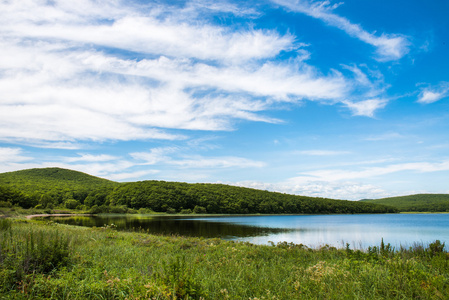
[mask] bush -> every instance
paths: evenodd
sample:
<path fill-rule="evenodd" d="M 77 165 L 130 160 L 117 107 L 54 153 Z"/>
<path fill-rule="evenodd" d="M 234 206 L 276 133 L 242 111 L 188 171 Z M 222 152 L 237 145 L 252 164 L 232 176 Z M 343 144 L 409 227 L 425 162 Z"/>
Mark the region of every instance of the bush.
<path fill-rule="evenodd" d="M 9 219 L 5 218 L 0 218 L 0 231 L 9 230 L 11 227 L 11 223 L 12 223 Z"/>
<path fill-rule="evenodd" d="M 82 204 L 78 201 L 74 199 L 68 199 L 70 200 L 66 200 L 64 205 L 65 205 L 66 208 L 71 209 L 75 209 Z"/>
<path fill-rule="evenodd" d="M 121 205 L 123 206 L 111 206 L 109 210 L 112 213 L 119 213 L 123 214 L 128 212 L 128 209 L 126 205 Z"/>
<path fill-rule="evenodd" d="M 5 207 L 10 208 L 12 206 L 11 202 L 7 201 L 0 201 L 0 207 Z"/>
<path fill-rule="evenodd" d="M 168 208 L 167 208 L 166 212 L 169 214 L 175 214 L 176 212 L 176 210 L 170 207 Z"/>
<path fill-rule="evenodd" d="M 66 235 L 62 235 L 59 231 L 49 230 L 44 230 L 36 231 L 32 230 L 26 231 L 18 231 L 11 227 L 11 222 L 5 219 L 0 221 L 0 226 L 1 230 L 8 229 L 8 232 L 2 233 L 0 257 L 0 295 L 2 291 L 10 291 L 28 284 L 33 285 L 30 279 L 35 277 L 38 274 L 48 274 L 68 266 L 70 262 L 71 255 L 69 246 L 70 240 Z"/>
<path fill-rule="evenodd" d="M 206 209 L 206 208 L 197 205 L 196 207 L 195 205 L 193 212 L 196 214 L 205 214 L 207 212 Z"/>
<path fill-rule="evenodd" d="M 92 214 L 96 214 L 101 213 L 101 211 L 100 207 L 97 206 L 99 205 L 94 205 L 90 208 L 89 213 Z"/>
<path fill-rule="evenodd" d="M 430 244 L 429 245 L 428 250 L 432 256 L 434 256 L 438 254 L 443 252 L 444 251 L 445 243 L 441 243 L 441 241 L 440 240 L 436 240 L 436 241 Z"/>
<path fill-rule="evenodd" d="M 177 256 L 177 257 L 168 261 L 163 261 L 162 263 L 163 273 L 161 277 L 162 281 L 165 286 L 169 287 L 174 295 L 174 299 L 205 299 L 201 297 L 202 292 L 201 287 L 198 283 L 193 277 L 192 270 L 187 266 L 186 261 L 184 256 L 182 257 Z"/>
<path fill-rule="evenodd" d="M 138 211 L 139 214 L 153 214 L 154 212 L 154 211 L 148 208 L 140 208 Z"/>

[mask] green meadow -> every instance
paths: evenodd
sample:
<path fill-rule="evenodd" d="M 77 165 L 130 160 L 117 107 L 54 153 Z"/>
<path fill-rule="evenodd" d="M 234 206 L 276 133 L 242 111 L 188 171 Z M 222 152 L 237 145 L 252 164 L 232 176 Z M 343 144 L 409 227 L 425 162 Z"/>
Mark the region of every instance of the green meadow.
<path fill-rule="evenodd" d="M 441 242 L 437 241 L 428 245 L 416 244 L 409 248 L 395 249 L 379 240 L 379 245 L 363 250 L 354 250 L 351 246 L 341 249 L 325 246 L 314 249 L 301 245 L 285 243 L 274 245 L 254 245 L 249 243 L 233 242 L 218 239 L 188 238 L 181 236 L 158 236 L 140 232 L 119 232 L 112 226 L 89 228 L 70 226 L 16 217 L 0 219 L 0 294 L 2 299 L 447 299 L 449 295 L 449 255 Z"/>

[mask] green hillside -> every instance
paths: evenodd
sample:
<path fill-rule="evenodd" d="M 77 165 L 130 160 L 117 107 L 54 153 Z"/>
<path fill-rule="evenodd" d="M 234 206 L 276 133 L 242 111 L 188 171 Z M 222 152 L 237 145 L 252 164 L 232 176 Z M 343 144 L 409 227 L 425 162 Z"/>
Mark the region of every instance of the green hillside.
<path fill-rule="evenodd" d="M 52 208 L 65 203 L 70 200 L 75 204 L 72 200 L 76 201 L 81 205 L 89 194 L 97 193 L 103 191 L 111 192 L 113 188 L 120 184 L 111 181 L 86 174 L 81 172 L 58 168 L 38 168 L 4 173 L 0 173 L 0 201 L 9 202 L 12 204 L 17 204 L 24 208 L 29 208 L 40 204 L 44 207 Z M 5 194 L 9 195 L 7 198 Z"/>
<path fill-rule="evenodd" d="M 304 213 L 312 214 L 319 213 L 395 213 L 397 209 L 377 204 L 291 195 L 219 184 L 191 184 L 178 182 L 148 181 L 125 183 L 118 183 L 96 177 L 80 172 L 56 168 L 46 168 L 44 169 L 33 169 L 0 174 L 0 206 L 18 205 L 24 208 L 29 208 L 37 206 L 41 208 L 78 208 L 96 213 L 101 212 L 125 212 L 130 210 L 146 209 L 157 212 L 181 213 L 223 213 L 227 214 L 268 213 L 289 213 L 293 214 Z"/>
<path fill-rule="evenodd" d="M 268 214 L 289 213 L 293 214 L 302 213 L 312 214 L 317 213 L 378 213 L 395 212 L 396 210 L 384 206 L 367 203 L 300 196 L 218 184 L 191 184 L 175 182 L 151 181 L 141 181 L 143 182 L 126 183 L 117 187 L 108 197 L 110 204 L 119 205 L 124 205 L 135 208 L 148 207 L 155 211 L 173 211 L 192 210 L 198 212 L 236 214 L 245 213 L 264 213 Z"/>
<path fill-rule="evenodd" d="M 418 194 L 414 195 L 394 197 L 378 199 L 361 200 L 362 202 L 378 204 L 391 206 L 405 212 L 449 212 L 449 194 Z"/>

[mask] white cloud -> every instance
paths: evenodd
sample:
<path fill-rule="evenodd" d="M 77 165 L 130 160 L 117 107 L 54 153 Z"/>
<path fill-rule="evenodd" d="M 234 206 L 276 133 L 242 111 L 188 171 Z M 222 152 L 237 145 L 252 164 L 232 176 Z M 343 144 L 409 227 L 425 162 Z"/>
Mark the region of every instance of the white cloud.
<path fill-rule="evenodd" d="M 23 150 L 20 148 L 0 147 L 0 163 L 5 164 L 15 163 L 32 160 L 32 158 L 24 156 L 23 155 Z"/>
<path fill-rule="evenodd" d="M 130 153 L 130 156 L 137 160 L 144 161 L 144 163 L 142 164 L 149 165 L 153 165 L 162 162 L 166 162 L 171 161 L 171 157 L 167 154 L 171 154 L 177 151 L 178 149 L 174 147 L 163 147 L 159 148 L 154 148 L 152 149 L 148 152 L 138 152 Z"/>
<path fill-rule="evenodd" d="M 244 158 L 228 156 L 224 157 L 209 157 L 197 156 L 193 156 L 182 159 L 170 161 L 170 163 L 181 167 L 188 168 L 243 168 L 261 168 L 266 165 L 264 162 L 256 161 Z"/>
<path fill-rule="evenodd" d="M 177 57 L 192 57 L 203 59 L 238 61 L 271 57 L 282 51 L 293 47 L 293 37 L 289 35 L 280 36 L 277 32 L 270 31 L 252 30 L 233 32 L 221 27 L 205 24 L 188 23 L 180 19 L 173 11 L 165 20 L 161 17 L 169 11 L 161 6 L 148 6 L 149 12 L 140 13 L 140 7 L 133 8 L 121 2 L 112 6 L 103 1 L 97 4 L 93 1 L 82 1 L 77 9 L 74 5 L 68 6 L 66 1 L 55 1 L 53 5 L 47 5 L 33 1 L 24 1 L 8 5 L 3 5 L 5 14 L 0 15 L 4 21 L 0 23 L 6 36 L 17 36 L 50 40 L 54 39 L 86 44 L 100 45 L 144 53 Z M 40 17 L 36 17 L 33 8 L 41 12 Z M 98 15 L 103 4 L 105 12 Z M 110 22 L 101 22 L 106 17 Z M 85 6 L 86 12 L 79 10 Z M 182 13 L 181 9 L 176 9 L 177 13 Z M 120 14 L 119 9 L 124 9 Z"/>
<path fill-rule="evenodd" d="M 234 119 L 276 123 L 282 121 L 260 114 L 278 101 L 295 102 L 305 99 L 334 103 L 348 94 L 349 86 L 343 76 L 336 72 L 325 76 L 299 59 L 295 63 L 285 64 L 256 60 L 273 58 L 281 51 L 297 50 L 304 45 L 295 43 L 292 35 L 280 35 L 276 32 L 247 29 L 235 32 L 222 27 L 176 17 L 167 7 L 146 5 L 144 9 L 119 2 L 97 1 L 81 1 L 75 5 L 69 1 L 55 1 L 51 4 L 32 0 L 21 2 L 0 3 L 0 82 L 0 139 L 57 148 L 75 148 L 82 145 L 78 141 L 128 140 L 145 139 L 183 139 L 182 135 L 169 133 L 160 128 L 199 130 L 232 130 Z M 94 50 L 98 45 L 139 52 L 143 59 L 130 59 L 118 50 L 113 52 Z"/>
<path fill-rule="evenodd" d="M 138 179 L 148 175 L 153 175 L 159 173 L 159 170 L 142 170 L 144 171 L 127 172 L 119 173 L 115 173 L 107 175 L 106 178 L 115 181 L 120 181 L 134 179 Z"/>
<path fill-rule="evenodd" d="M 426 88 L 424 88 L 421 92 L 418 98 L 418 102 L 420 103 L 427 104 L 433 103 L 447 97 L 449 97 L 449 82 L 443 82 L 438 85 L 438 86 L 431 88 L 432 87 Z"/>
<path fill-rule="evenodd" d="M 373 117 L 376 110 L 380 109 L 385 107 L 388 101 L 384 99 L 371 99 L 367 100 L 363 100 L 358 102 L 355 102 L 347 100 L 342 101 L 343 105 L 344 104 L 352 111 L 353 115 L 360 116 L 364 116 Z"/>
<path fill-rule="evenodd" d="M 115 156 L 104 154 L 97 155 L 87 154 L 79 154 L 79 156 L 77 157 L 68 157 L 64 159 L 68 162 L 76 162 L 80 161 L 85 162 L 100 162 L 111 161 L 119 159 L 120 158 Z"/>
<path fill-rule="evenodd" d="M 292 194 L 317 197 L 325 197 L 334 199 L 353 200 L 357 200 L 365 198 L 371 198 L 373 199 L 399 195 L 398 191 L 387 190 L 383 187 L 375 184 L 366 184 L 366 179 L 372 179 L 386 176 L 393 173 L 402 172 L 429 173 L 445 171 L 449 171 L 449 160 L 444 160 L 439 162 L 413 162 L 409 163 L 395 164 L 357 169 L 348 168 L 354 164 L 347 164 L 345 169 L 327 169 L 305 172 L 299 176 L 288 178 L 282 181 L 274 183 L 270 183 L 254 181 L 248 181 L 229 183 L 234 185 L 246 187 Z M 412 188 L 408 187 L 399 193 L 403 194 L 424 193 L 429 192 L 424 189 L 418 191 L 415 186 Z M 377 162 L 364 162 L 366 164 L 375 163 Z M 379 164 L 384 161 L 378 161 Z"/>
<path fill-rule="evenodd" d="M 222 13 L 229 13 L 233 15 L 239 16 L 252 17 L 256 17 L 262 14 L 256 10 L 252 7 L 245 7 L 245 3 L 240 3 L 236 4 L 224 1 L 204 0 L 193 0 L 186 3 L 185 9 L 183 9 L 183 15 L 186 15 L 192 17 L 192 16 L 204 11 L 214 11 Z"/>
<path fill-rule="evenodd" d="M 305 14 L 309 16 L 320 20 L 331 26 L 341 29 L 349 35 L 375 47 L 380 61 L 396 60 L 401 58 L 408 53 L 410 43 L 405 36 L 397 34 L 388 34 L 384 33 L 379 36 L 368 32 L 361 27 L 360 25 L 351 23 L 349 20 L 334 13 L 333 10 L 339 5 L 330 5 L 330 1 L 294 0 L 271 0 L 280 5 L 284 6 L 293 11 Z"/>
<path fill-rule="evenodd" d="M 238 186 L 285 193 L 305 196 L 336 199 L 347 200 L 357 200 L 365 198 L 373 198 L 371 199 L 393 196 L 391 194 L 381 188 L 374 185 L 358 183 L 356 182 L 338 182 L 338 183 L 323 181 L 301 181 L 303 180 L 297 181 L 295 177 L 282 182 L 276 183 L 266 183 L 251 181 L 239 182 L 230 184 Z"/>
<path fill-rule="evenodd" d="M 305 182 L 313 180 L 316 181 L 321 181 L 332 182 L 354 180 L 365 178 L 371 178 L 375 177 L 403 171 L 409 171 L 421 173 L 444 171 L 449 171 L 449 160 L 439 162 L 434 163 L 426 162 L 417 162 L 398 164 L 393 164 L 380 167 L 371 167 L 360 170 L 334 169 L 305 172 L 300 176 L 293 179 L 299 182 L 301 181 Z"/>
<path fill-rule="evenodd" d="M 147 152 L 137 152 L 129 154 L 136 160 L 145 161 L 141 164 L 147 165 L 162 164 L 176 166 L 183 168 L 202 169 L 227 168 L 257 168 L 264 167 L 265 163 L 244 158 L 231 156 L 215 157 L 206 157 L 198 155 L 191 156 L 185 155 L 178 157 L 179 153 L 186 151 L 186 149 L 180 149 L 173 147 L 163 147 L 159 148 L 154 148 Z"/>

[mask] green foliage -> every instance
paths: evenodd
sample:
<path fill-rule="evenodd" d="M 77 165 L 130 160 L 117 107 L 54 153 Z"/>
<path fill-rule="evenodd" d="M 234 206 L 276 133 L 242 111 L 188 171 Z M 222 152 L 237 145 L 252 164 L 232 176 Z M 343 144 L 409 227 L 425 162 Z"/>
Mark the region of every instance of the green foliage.
<path fill-rule="evenodd" d="M 270 214 L 289 213 L 293 214 L 304 213 L 390 213 L 398 211 L 394 208 L 369 203 L 298 196 L 219 184 L 191 184 L 175 182 L 153 181 L 144 181 L 120 184 L 108 197 L 110 203 L 126 205 L 135 209 L 148 208 L 156 212 L 167 212 L 170 208 L 170 212 L 190 209 L 195 213 L 235 214 L 262 213 Z"/>
<path fill-rule="evenodd" d="M 0 218 L 0 232 L 2 231 L 6 231 L 10 229 L 11 227 L 11 223 L 12 223 L 9 219 L 5 218 Z"/>
<path fill-rule="evenodd" d="M 195 280 L 191 273 L 192 271 L 187 267 L 185 256 L 179 256 L 179 255 L 172 258 L 168 261 L 162 261 L 162 270 L 163 270 L 159 276 L 162 280 L 162 284 L 168 289 L 171 290 L 172 294 L 177 298 L 184 299 L 200 299 L 202 294 L 205 292 L 201 292 L 201 286 Z"/>
<path fill-rule="evenodd" d="M 148 181 L 125 183 L 116 183 L 79 172 L 56 168 L 33 169 L 0 174 L 0 200 L 24 207 L 35 207 L 51 209 L 58 208 L 67 208 L 71 209 L 88 208 L 90 213 L 128 213 L 143 209 L 152 212 L 176 213 L 184 211 L 184 213 L 193 212 L 199 214 L 207 213 L 218 214 L 255 214 L 259 213 L 270 214 L 303 214 L 378 213 L 389 213 L 398 212 L 395 208 L 369 203 L 298 196 L 219 184 L 190 184 L 178 182 Z"/>
<path fill-rule="evenodd" d="M 180 214 L 192 214 L 193 213 L 191 209 L 181 209 Z"/>
<path fill-rule="evenodd" d="M 69 246 L 70 240 L 66 235 L 62 234 L 57 230 L 34 230 L 30 228 L 26 230 L 17 230 L 16 226 L 11 226 L 11 221 L 9 226 L 5 226 L 5 220 L 0 221 L 0 235 L 1 239 L 0 246 L 0 276 L 0 292 L 4 292 L 15 288 L 22 289 L 26 289 L 32 284 L 29 280 L 39 274 L 50 274 L 61 268 L 67 267 L 70 261 L 70 250 Z"/>
<path fill-rule="evenodd" d="M 8 186 L 4 186 L 0 185 L 0 207 L 10 207 L 13 205 L 22 206 L 20 207 L 27 208 L 34 207 L 36 202 L 35 200 L 21 192 L 20 191 Z"/>
<path fill-rule="evenodd" d="M 205 208 L 201 206 L 196 205 L 193 210 L 194 213 L 197 214 L 203 214 L 207 213 L 206 208 Z"/>
<path fill-rule="evenodd" d="M 75 209 L 82 204 L 78 201 L 74 199 L 69 199 L 67 200 L 66 200 L 64 204 L 66 208 L 71 209 Z"/>
<path fill-rule="evenodd" d="M 90 193 L 98 194 L 107 190 L 106 195 L 115 187 L 118 183 L 96 177 L 83 173 L 75 171 L 58 168 L 43 168 L 41 169 L 31 169 L 5 173 L 0 173 L 0 201 L 8 201 L 15 205 L 25 208 L 30 208 L 40 204 L 45 208 L 52 208 L 58 206 L 64 207 L 66 200 L 75 200 L 82 204 Z M 11 200 L 2 200 L 5 198 Z M 104 204 L 104 200 L 101 204 Z"/>
<path fill-rule="evenodd" d="M 8 208 L 12 207 L 12 203 L 8 201 L 0 201 L 0 207 L 4 208 Z"/>
<path fill-rule="evenodd" d="M 418 194 L 416 195 L 403 196 L 397 197 L 393 197 L 378 199 L 369 199 L 361 200 L 362 202 L 386 205 L 394 207 L 403 212 L 449 212 L 449 194 Z"/>
<path fill-rule="evenodd" d="M 270 246 L 225 241 L 216 239 L 187 238 L 180 236 L 157 236 L 139 233 L 119 232 L 110 227 L 92 229 L 35 222 L 9 222 L 10 226 L 0 231 L 0 298 L 5 299 L 206 299 L 416 299 L 446 299 L 449 285 L 449 256 L 442 243 L 437 241 L 427 246 L 422 245 L 396 250 L 387 245 L 371 247 L 367 250 L 337 249 L 326 245 L 316 249 L 285 242 Z M 25 270 L 25 259 L 33 250 L 37 253 L 33 257 L 43 257 L 57 267 L 44 271 L 44 263 Z M 38 243 L 46 245 L 70 245 L 60 246 L 62 255 L 45 256 L 39 249 Z M 76 236 L 76 243 L 69 240 L 67 236 Z M 31 232 L 34 240 L 31 247 Z"/>
<path fill-rule="evenodd" d="M 441 243 L 441 241 L 440 240 L 436 240 L 436 241 L 430 244 L 429 245 L 428 249 L 431 255 L 434 256 L 444 252 L 445 243 Z"/>

